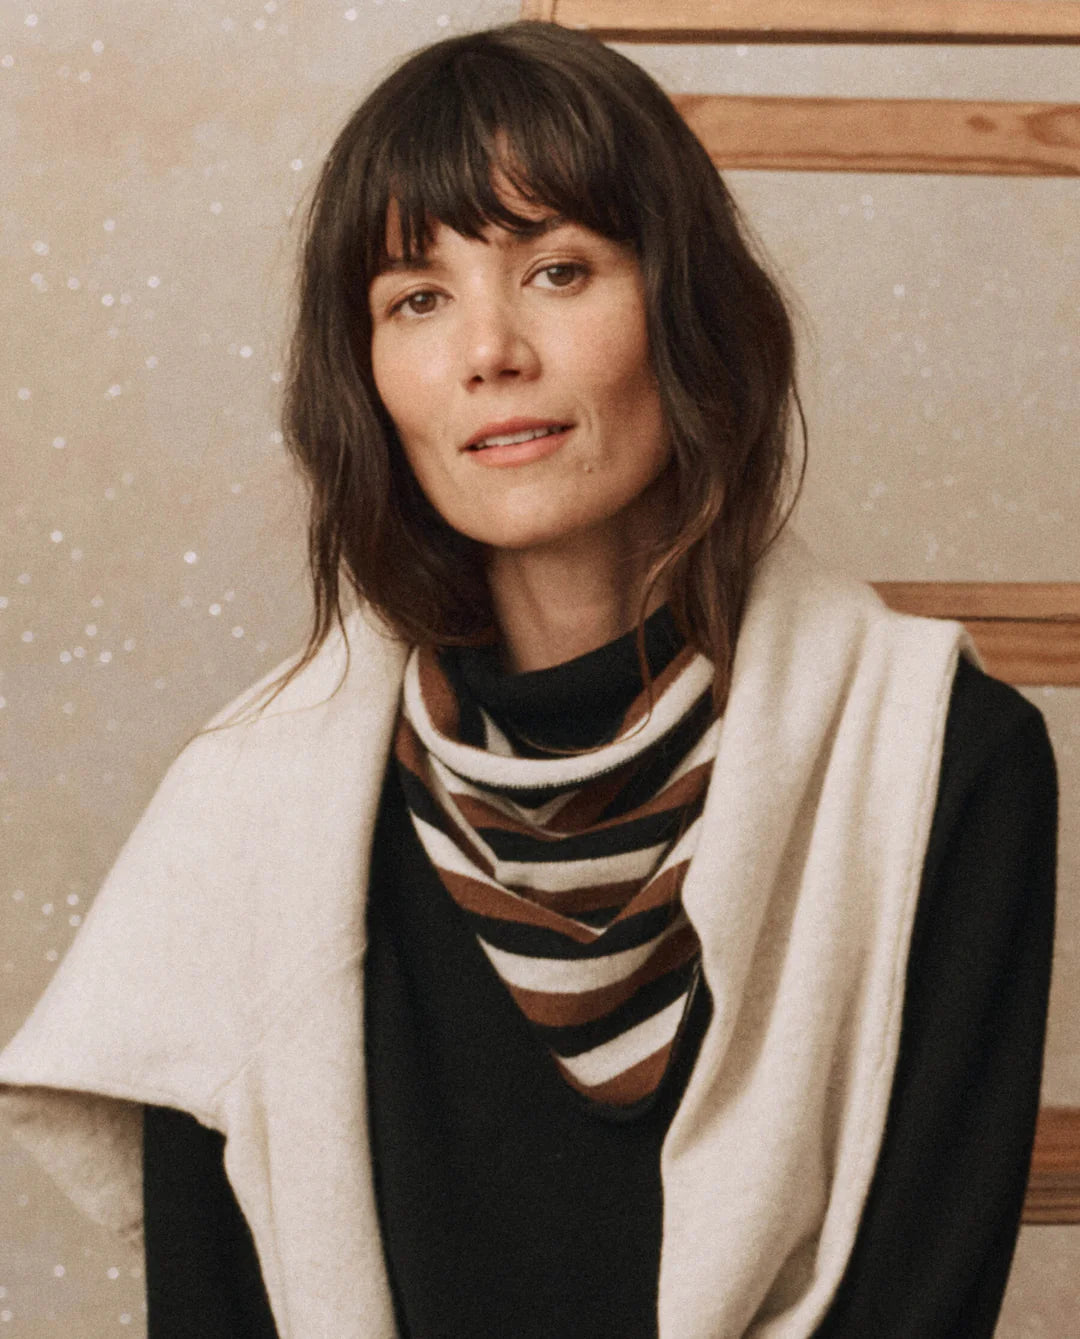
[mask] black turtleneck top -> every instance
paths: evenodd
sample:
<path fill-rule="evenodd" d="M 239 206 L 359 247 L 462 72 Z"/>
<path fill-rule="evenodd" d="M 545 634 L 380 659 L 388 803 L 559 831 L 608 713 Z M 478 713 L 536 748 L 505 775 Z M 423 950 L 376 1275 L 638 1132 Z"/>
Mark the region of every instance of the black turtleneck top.
<path fill-rule="evenodd" d="M 392 765 L 384 785 L 372 856 L 365 986 L 369 1114 L 380 1226 L 401 1339 L 654 1339 L 662 1212 L 659 1153 L 710 1014 L 708 991 L 700 987 L 657 1101 L 633 1120 L 614 1120 L 566 1086 L 489 964 L 418 844 Z M 1041 716 L 1019 693 L 961 662 L 947 720 L 940 784 L 911 946 L 898 1062 L 880 1157 L 846 1274 L 816 1339 L 991 1339 L 1018 1229 L 1038 1101 L 1052 937 L 1057 796 L 1053 759 Z M 223 1138 L 178 1111 L 148 1107 L 143 1125 L 149 1339 L 276 1339 L 254 1248 L 222 1168 Z M 447 652 L 444 663 L 466 699 L 483 706 L 523 752 L 605 743 L 641 686 L 632 634 L 564 665 L 518 676 L 503 672 L 493 649 Z M 657 675 L 680 647 L 670 614 L 663 608 L 646 625 L 649 670 Z M 464 717 L 463 737 L 479 728 Z"/>

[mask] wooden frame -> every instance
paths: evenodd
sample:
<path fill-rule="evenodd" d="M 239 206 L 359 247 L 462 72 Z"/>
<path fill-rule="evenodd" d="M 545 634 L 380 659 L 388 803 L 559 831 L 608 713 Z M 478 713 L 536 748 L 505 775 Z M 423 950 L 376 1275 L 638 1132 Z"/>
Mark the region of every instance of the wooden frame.
<path fill-rule="evenodd" d="M 784 42 L 809 41 L 852 42 L 991 42 L 995 43 L 1080 42 L 1080 13 L 1075 0 L 660 0 L 523 0 L 522 16 L 559 22 L 565 26 L 586 28 L 605 40 L 653 42 Z"/>
<path fill-rule="evenodd" d="M 975 173 L 985 175 L 1080 176 L 1080 106 L 1033 103 L 906 99 L 795 98 L 752 96 L 680 95 L 672 99 L 720 169 L 753 169 L 914 173 Z"/>
<path fill-rule="evenodd" d="M 1016 685 L 1033 686 L 1047 685 L 1080 687 L 1080 583 L 967 583 L 937 582 L 925 583 L 879 582 L 874 585 L 887 604 L 902 611 L 926 616 L 958 619 L 968 628 L 989 673 Z"/>
<path fill-rule="evenodd" d="M 1023 1215 L 1024 1222 L 1031 1224 L 1080 1224 L 1080 1108 L 1045 1107 L 1041 1110 Z"/>

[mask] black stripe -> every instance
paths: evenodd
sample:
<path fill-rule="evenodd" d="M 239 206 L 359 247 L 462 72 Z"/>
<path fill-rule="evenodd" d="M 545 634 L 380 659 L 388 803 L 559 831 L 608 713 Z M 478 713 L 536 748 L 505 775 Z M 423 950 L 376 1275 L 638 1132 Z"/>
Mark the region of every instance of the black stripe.
<path fill-rule="evenodd" d="M 661 790 L 671 775 L 698 742 L 710 724 L 713 714 L 711 689 L 700 696 L 688 713 L 643 756 L 640 768 L 636 769 L 627 783 L 605 808 L 598 821 L 604 821 L 618 817 L 646 803 Z"/>
<path fill-rule="evenodd" d="M 660 1012 L 688 990 L 695 968 L 694 958 L 687 963 L 644 985 L 628 1000 L 611 1012 L 588 1023 L 563 1027 L 549 1027 L 533 1024 L 536 1031 L 558 1056 L 568 1058 L 578 1056 L 610 1041 Z"/>
<path fill-rule="evenodd" d="M 660 906 L 630 917 L 611 926 L 594 942 L 582 944 L 572 940 L 557 930 L 484 916 L 475 912 L 464 912 L 477 936 L 493 947 L 522 956 L 568 960 L 594 959 L 648 943 L 672 923 L 678 913 L 675 906 Z"/>
<path fill-rule="evenodd" d="M 423 820 L 440 831 L 448 834 L 453 830 L 449 819 L 423 781 L 412 772 L 403 764 L 398 762 L 398 774 L 407 805 L 412 815 Z"/>
<path fill-rule="evenodd" d="M 502 828 L 478 826 L 476 830 L 499 860 L 541 864 L 554 864 L 576 860 L 597 859 L 638 851 L 673 840 L 681 825 L 685 812 L 685 805 L 637 818 L 600 831 L 592 830 L 559 836 L 553 840 L 535 837 L 532 833 L 507 830 Z"/>

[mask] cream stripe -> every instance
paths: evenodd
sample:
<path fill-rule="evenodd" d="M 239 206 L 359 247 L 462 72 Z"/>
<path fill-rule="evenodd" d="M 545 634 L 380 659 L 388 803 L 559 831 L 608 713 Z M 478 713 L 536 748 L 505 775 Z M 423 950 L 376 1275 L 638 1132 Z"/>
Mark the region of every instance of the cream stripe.
<path fill-rule="evenodd" d="M 517 896 L 487 875 L 464 855 L 454 842 L 442 832 L 413 813 L 412 818 L 420 840 L 433 864 L 437 867 L 458 875 L 467 877 L 495 889 Z"/>
<path fill-rule="evenodd" d="M 499 861 L 494 864 L 494 876 L 505 885 L 523 885 L 539 892 L 560 892 L 599 885 L 644 880 L 651 876 L 667 850 L 665 842 L 651 847 L 610 856 L 591 859 L 551 862 Z"/>
<path fill-rule="evenodd" d="M 698 654 L 656 702 L 651 716 L 642 727 L 588 755 L 553 759 L 503 758 L 445 737 L 434 728 L 423 701 L 419 675 L 419 652 L 415 648 L 407 662 L 403 690 L 403 709 L 424 745 L 457 773 L 485 785 L 530 787 L 588 782 L 637 756 L 682 718 L 695 700 L 710 687 L 714 676 L 712 662 Z M 597 772 L 598 757 L 603 756 L 603 772 Z"/>
<path fill-rule="evenodd" d="M 582 860 L 550 862 L 497 861 L 495 854 L 477 831 L 462 818 L 453 802 L 453 795 L 443 783 L 443 770 L 433 758 L 432 790 L 441 809 L 449 814 L 459 829 L 493 866 L 495 878 L 502 884 L 521 884 L 540 892 L 561 892 L 571 888 L 646 879 L 652 875 L 665 852 L 666 844 L 662 842 L 651 847 L 615 855 Z M 443 863 L 432 855 L 436 864 Z M 481 793 L 480 798 L 491 799 Z"/>
<path fill-rule="evenodd" d="M 428 754 L 432 769 L 432 779 L 438 779 L 440 796 L 468 796 L 482 801 L 506 816 L 517 821 L 523 821 L 538 827 L 544 827 L 577 794 L 578 790 L 570 790 L 536 807 L 525 807 L 482 787 L 474 785 L 467 780 L 458 776 L 433 755 Z"/>
<path fill-rule="evenodd" d="M 558 994 L 575 994 L 617 984 L 631 975 L 645 963 L 665 940 L 685 926 L 686 918 L 681 914 L 670 926 L 646 944 L 593 959 L 572 960 L 528 957 L 497 948 L 478 936 L 479 943 L 500 976 L 507 984 L 526 989 Z"/>
<path fill-rule="evenodd" d="M 560 1057 L 561 1062 L 577 1081 L 588 1087 L 608 1081 L 661 1048 L 675 1036 L 685 1009 L 687 992 L 683 992 L 677 999 L 657 1014 L 593 1050 L 572 1058 Z"/>

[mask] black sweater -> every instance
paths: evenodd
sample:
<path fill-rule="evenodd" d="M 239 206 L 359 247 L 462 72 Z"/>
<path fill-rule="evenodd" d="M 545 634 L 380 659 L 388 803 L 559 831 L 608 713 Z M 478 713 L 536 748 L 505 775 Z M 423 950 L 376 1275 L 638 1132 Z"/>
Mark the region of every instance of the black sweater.
<path fill-rule="evenodd" d="M 651 1112 L 633 1121 L 604 1120 L 560 1080 L 462 921 L 418 844 L 392 769 L 384 787 L 374 847 L 365 981 L 372 1150 L 384 1247 L 402 1339 L 645 1339 L 656 1334 L 655 1306 L 662 1210 L 658 1152 L 709 1017 L 709 995 L 700 990 L 676 1061 Z M 909 959 L 898 1063 L 881 1153 L 850 1261 L 817 1339 L 991 1339 L 1014 1249 L 1037 1108 L 1051 951 L 1056 820 L 1055 768 L 1042 717 L 1018 693 L 961 663 L 948 713 L 941 777 Z M 180 1112 L 150 1107 L 143 1127 L 149 1339 L 276 1339 L 251 1239 L 222 1170 L 222 1137 Z M 592 690 L 610 702 L 634 687 L 624 639 L 576 663 L 515 680 L 488 673 L 482 659 L 466 662 L 471 685 L 497 717 L 517 720 L 532 739 L 546 739 L 544 719 L 568 742 L 585 742 Z"/>

